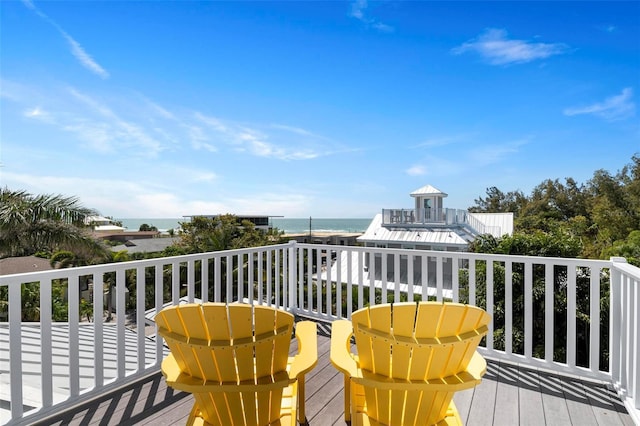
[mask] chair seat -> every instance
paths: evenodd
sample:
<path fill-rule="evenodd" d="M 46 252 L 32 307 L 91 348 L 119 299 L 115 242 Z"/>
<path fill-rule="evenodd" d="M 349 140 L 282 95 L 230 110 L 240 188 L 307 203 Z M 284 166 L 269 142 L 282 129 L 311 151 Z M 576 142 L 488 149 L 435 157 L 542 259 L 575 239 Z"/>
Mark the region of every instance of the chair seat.
<path fill-rule="evenodd" d="M 355 414 L 352 418 L 351 422 L 351 426 L 394 426 L 392 425 L 384 425 L 369 417 L 366 413 L 366 406 L 361 405 L 364 400 L 364 392 L 361 386 L 361 398 L 357 398 L 357 390 L 356 393 Z M 454 402 L 451 401 L 445 417 L 434 426 L 462 426 L 464 425 Z"/>
<path fill-rule="evenodd" d="M 195 404 L 191 411 L 188 419 L 186 425 L 189 426 L 215 426 L 205 421 L 201 414 L 200 408 Z M 287 412 L 282 412 L 281 418 L 269 424 L 269 426 L 278 426 L 291 425 L 295 424 L 294 416 L 292 414 L 291 409 Z"/>

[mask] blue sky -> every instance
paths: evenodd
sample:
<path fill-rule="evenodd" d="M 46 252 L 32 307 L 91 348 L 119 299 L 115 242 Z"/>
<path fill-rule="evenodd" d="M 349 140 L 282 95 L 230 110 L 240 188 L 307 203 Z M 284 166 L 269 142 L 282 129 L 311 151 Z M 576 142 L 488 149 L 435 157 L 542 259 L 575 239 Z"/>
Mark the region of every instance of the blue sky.
<path fill-rule="evenodd" d="M 637 108 L 640 91 L 640 2 L 409 2 L 405 1 L 257 2 L 3 1 L 0 5 L 0 181 L 11 189 L 78 196 L 83 204 L 115 218 L 144 217 L 152 218 L 221 213 L 282 215 L 286 217 L 371 217 L 383 208 L 412 207 L 410 192 L 429 183 L 447 193 L 446 207 L 467 208 L 491 186 L 528 193 L 544 180 L 571 177 L 584 184 L 600 168 L 615 173 L 640 152 L 640 124 Z"/>

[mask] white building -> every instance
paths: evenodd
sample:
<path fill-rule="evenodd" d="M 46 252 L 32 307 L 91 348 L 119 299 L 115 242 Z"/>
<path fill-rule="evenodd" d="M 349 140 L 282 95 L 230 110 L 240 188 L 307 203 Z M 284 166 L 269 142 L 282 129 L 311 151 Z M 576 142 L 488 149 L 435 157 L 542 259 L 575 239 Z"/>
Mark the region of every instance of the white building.
<path fill-rule="evenodd" d="M 383 209 L 381 213 L 375 216 L 365 233 L 357 239 L 367 247 L 377 247 L 411 249 L 450 251 L 467 251 L 469 244 L 480 234 L 490 234 L 497 238 L 513 234 L 513 213 L 471 213 L 466 210 L 443 208 L 443 200 L 447 194 L 430 185 L 426 185 L 412 192 L 410 196 L 414 198 L 414 208 L 396 209 Z"/>
<path fill-rule="evenodd" d="M 412 192 L 410 196 L 414 198 L 414 208 L 394 209 L 385 209 L 374 217 L 365 233 L 356 239 L 366 247 L 426 250 L 452 252 L 468 251 L 469 245 L 478 235 L 491 234 L 496 238 L 513 233 L 513 213 L 471 213 L 466 210 L 443 208 L 443 199 L 448 195 L 429 184 Z M 396 287 L 396 279 L 402 291 L 407 291 L 408 286 L 413 285 L 413 294 L 423 294 L 426 286 L 428 296 L 435 296 L 439 273 L 442 274 L 443 295 L 447 298 L 452 298 L 452 286 L 454 270 L 463 267 L 460 263 L 454 268 L 454 258 L 436 254 L 423 258 L 406 253 L 394 254 L 373 253 L 365 256 L 361 264 L 355 254 L 341 253 L 340 260 L 333 263 L 330 271 L 321 273 L 321 279 L 335 281 L 339 275 L 343 284 L 346 276 L 362 276 L 364 282 L 373 282 L 376 288 L 392 290 Z"/>

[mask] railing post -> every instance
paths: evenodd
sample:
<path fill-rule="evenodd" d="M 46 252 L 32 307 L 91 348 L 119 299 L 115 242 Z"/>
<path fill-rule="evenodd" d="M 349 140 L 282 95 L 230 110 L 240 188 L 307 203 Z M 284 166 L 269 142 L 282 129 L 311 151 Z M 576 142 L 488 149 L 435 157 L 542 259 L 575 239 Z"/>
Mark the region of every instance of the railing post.
<path fill-rule="evenodd" d="M 297 241 L 292 240 L 289 241 L 288 254 L 287 264 L 288 272 L 287 277 L 288 275 L 288 304 L 285 308 L 290 311 L 295 311 L 297 307 L 296 298 L 296 285 L 297 281 L 296 266 L 297 258 L 296 254 L 297 250 Z"/>
<path fill-rule="evenodd" d="M 8 307 L 9 329 L 9 340 L 10 344 L 9 351 L 10 385 L 10 401 L 11 415 L 12 419 L 18 419 L 22 417 L 23 413 L 23 396 L 22 387 L 23 383 L 22 360 L 22 332 L 21 327 L 22 321 L 21 283 L 16 281 L 8 284 Z"/>
<path fill-rule="evenodd" d="M 621 273 L 612 264 L 626 262 L 626 259 L 617 257 L 611 257 L 612 266 L 610 272 L 610 312 L 611 312 L 609 345 L 610 349 L 610 370 L 614 384 L 620 384 L 621 380 L 620 372 L 621 370 L 621 349 L 620 345 L 621 339 L 621 311 L 622 307 L 621 294 Z"/>

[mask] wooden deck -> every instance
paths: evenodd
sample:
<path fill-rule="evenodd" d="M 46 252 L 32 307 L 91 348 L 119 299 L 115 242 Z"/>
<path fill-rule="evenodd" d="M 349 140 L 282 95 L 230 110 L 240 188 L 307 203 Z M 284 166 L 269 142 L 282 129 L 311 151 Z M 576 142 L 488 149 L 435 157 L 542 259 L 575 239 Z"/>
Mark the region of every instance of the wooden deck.
<path fill-rule="evenodd" d="M 479 387 L 456 394 L 454 398 L 465 424 L 470 425 L 634 425 L 633 421 L 613 391 L 605 384 L 582 380 L 578 378 L 545 373 L 508 364 L 489 361 L 487 373 Z M 190 395 L 167 388 L 162 375 L 158 373 L 136 383 L 100 397 L 91 402 L 43 421 L 38 425 L 150 425 L 155 426 L 184 424 L 194 400 Z M 306 406 L 308 423 L 312 426 L 327 425 L 344 425 L 343 390 L 343 377 L 329 362 L 329 325 L 319 324 L 318 348 L 319 360 L 317 367 L 307 376 L 307 395 Z"/>

